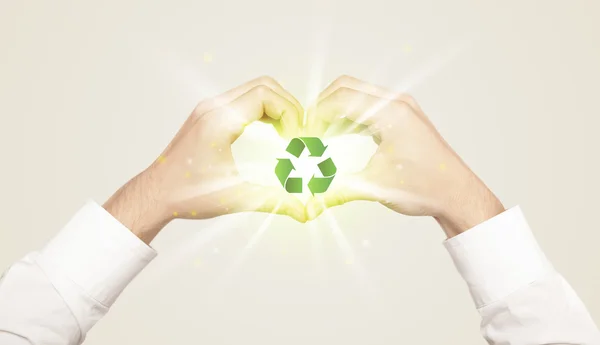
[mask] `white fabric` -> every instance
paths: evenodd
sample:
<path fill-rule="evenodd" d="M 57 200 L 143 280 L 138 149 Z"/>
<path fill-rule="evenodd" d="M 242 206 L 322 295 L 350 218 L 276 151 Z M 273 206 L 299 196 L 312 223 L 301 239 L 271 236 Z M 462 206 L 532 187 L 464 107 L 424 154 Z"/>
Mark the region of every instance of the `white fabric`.
<path fill-rule="evenodd" d="M 91 327 L 104 316 L 117 297 L 133 278 L 156 256 L 156 252 L 144 243 L 100 206 L 90 200 L 70 221 L 55 238 L 50 241 L 41 251 L 32 253 L 14 264 L 9 268 L 0 282 L 0 345 L 36 344 L 53 345 L 81 344 Z"/>
<path fill-rule="evenodd" d="M 582 302 L 570 286 L 560 274 L 556 272 L 539 247 L 519 207 L 514 207 L 493 218 L 486 221 L 463 233 L 448 240 L 444 244 L 451 256 L 458 271 L 466 282 L 476 306 L 482 318 L 481 331 L 485 339 L 491 344 L 600 344 L 600 333 Z"/>
<path fill-rule="evenodd" d="M 0 281 L 0 344 L 5 345 L 69 345 L 82 343 L 86 333 L 107 311 L 125 287 L 156 255 L 155 251 L 141 241 L 100 206 L 89 201 L 42 251 L 29 254 L 9 268 Z M 444 243 L 459 272 L 466 281 L 476 306 L 482 317 L 481 331 L 489 344 L 600 344 L 600 335 L 585 307 L 570 286 L 552 267 L 538 246 L 519 208 L 513 208 Z"/>

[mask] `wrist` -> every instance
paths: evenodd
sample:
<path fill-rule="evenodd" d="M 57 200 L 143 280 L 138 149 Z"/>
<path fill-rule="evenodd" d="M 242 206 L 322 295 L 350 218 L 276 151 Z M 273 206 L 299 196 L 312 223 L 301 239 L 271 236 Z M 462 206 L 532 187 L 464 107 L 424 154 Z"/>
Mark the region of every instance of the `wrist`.
<path fill-rule="evenodd" d="M 153 175 L 152 171 L 148 169 L 134 177 L 110 197 L 103 206 L 108 212 L 145 243 L 149 244 L 154 238 L 171 219 L 158 195 L 157 184 Z"/>
<path fill-rule="evenodd" d="M 440 216 L 435 217 L 438 222 L 446 234 L 448 238 L 453 237 L 468 230 L 505 211 L 504 207 L 498 198 L 486 187 L 484 183 L 475 176 L 467 183 L 468 187 L 459 191 L 452 197 L 445 210 Z"/>

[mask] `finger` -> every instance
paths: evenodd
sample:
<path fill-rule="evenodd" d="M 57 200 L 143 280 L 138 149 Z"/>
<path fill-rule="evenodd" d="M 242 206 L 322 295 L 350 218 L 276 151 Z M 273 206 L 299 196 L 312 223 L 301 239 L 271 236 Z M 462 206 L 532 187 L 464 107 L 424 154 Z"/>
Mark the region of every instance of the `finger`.
<path fill-rule="evenodd" d="M 238 197 L 230 203 L 232 212 L 258 212 L 273 213 L 282 215 L 286 215 L 302 223 L 306 222 L 305 206 L 298 198 L 279 187 L 270 187 L 262 186 L 245 182 L 234 188 Z"/>
<path fill-rule="evenodd" d="M 291 103 L 295 109 L 295 111 L 287 115 L 290 117 L 285 117 L 285 121 L 288 122 L 288 128 L 293 128 L 295 125 L 297 131 L 302 124 L 303 120 L 304 110 L 299 101 L 286 90 L 276 81 L 270 77 L 264 76 L 255 79 L 235 88 L 232 89 L 214 98 L 201 102 L 194 112 L 199 116 L 221 107 L 223 107 L 255 88 L 259 86 L 266 86 Z M 296 115 L 295 119 L 290 116 Z"/>
<path fill-rule="evenodd" d="M 335 80 L 319 94 L 318 101 L 324 99 L 336 90 L 342 87 L 350 88 L 382 98 L 390 99 L 394 99 L 407 102 L 412 106 L 411 102 L 417 103 L 407 95 L 401 92 L 395 92 L 387 89 L 367 82 L 350 76 L 344 75 Z"/>
<path fill-rule="evenodd" d="M 376 132 L 381 130 L 383 126 L 387 126 L 396 120 L 397 116 L 392 115 L 401 111 L 404 104 L 397 101 L 379 97 L 353 89 L 345 87 L 340 87 L 308 109 L 308 118 L 312 121 L 310 125 L 312 134 L 317 135 L 323 135 L 330 125 L 343 119 L 347 119 L 353 122 L 356 126 L 361 125 L 368 127 L 372 131 Z"/>
<path fill-rule="evenodd" d="M 270 77 L 266 76 L 262 76 L 229 90 L 218 96 L 199 103 L 199 109 L 202 114 L 225 105 L 233 101 L 257 86 L 263 85 L 267 86 L 283 97 L 285 98 L 297 108 L 298 112 L 302 113 L 303 108 L 298 100 L 280 85 L 277 81 Z"/>
<path fill-rule="evenodd" d="M 403 92 L 392 91 L 387 89 L 358 79 L 353 77 L 344 75 L 338 78 L 319 94 L 319 99 L 323 99 L 341 87 L 345 87 L 373 95 L 380 98 L 394 101 L 403 104 L 408 105 L 415 115 L 420 119 L 430 128 L 437 132 L 437 130 L 434 125 L 424 112 L 415 99 L 411 96 Z M 342 134 L 347 134 L 355 132 L 361 128 L 361 126 L 354 125 L 347 128 Z M 373 135 L 376 142 L 381 140 L 380 136 L 375 132 L 366 131 L 366 133 Z M 451 147 L 445 140 L 444 138 L 440 138 L 447 147 Z"/>
<path fill-rule="evenodd" d="M 319 95 L 318 100 L 325 98 L 336 90 L 342 87 L 345 87 L 353 89 L 379 97 L 385 99 L 393 100 L 405 103 L 411 107 L 425 122 L 432 126 L 433 125 L 424 113 L 421 107 L 413 97 L 404 92 L 393 91 L 383 87 L 369 83 L 351 76 L 343 75 L 334 81 L 325 89 Z"/>
<path fill-rule="evenodd" d="M 368 135 L 370 136 L 374 134 L 369 131 L 368 126 L 358 124 L 348 119 L 344 118 L 332 123 L 326 126 L 324 137 L 333 137 L 351 134 Z"/>
<path fill-rule="evenodd" d="M 313 220 L 328 208 L 342 205 L 349 202 L 361 200 L 372 201 L 379 201 L 376 191 L 377 187 L 366 179 L 364 173 L 359 173 L 355 174 L 343 176 L 336 176 L 330 188 L 324 193 L 315 195 L 306 203 L 306 215 L 308 221 Z"/>
<path fill-rule="evenodd" d="M 259 120 L 265 116 L 269 119 L 280 123 L 276 127 L 282 136 L 287 137 L 295 137 L 300 126 L 298 110 L 291 102 L 277 93 L 269 87 L 264 85 L 258 85 L 231 102 L 206 114 L 205 117 L 215 121 L 222 121 L 225 128 L 232 137 L 231 142 L 238 138 L 247 124 Z"/>
<path fill-rule="evenodd" d="M 341 88 L 349 88 L 382 98 L 392 99 L 391 92 L 388 92 L 382 88 L 376 86 L 346 75 L 339 77 L 328 85 L 319 95 L 315 103 L 317 104 L 329 96 L 337 90 Z M 328 124 L 320 122 L 315 112 L 309 112 L 307 115 L 307 127 L 312 128 L 316 128 L 315 132 L 319 132 L 319 129 Z M 339 131 L 331 131 L 331 134 L 335 135 Z M 351 108 L 353 105 L 349 105 Z"/>

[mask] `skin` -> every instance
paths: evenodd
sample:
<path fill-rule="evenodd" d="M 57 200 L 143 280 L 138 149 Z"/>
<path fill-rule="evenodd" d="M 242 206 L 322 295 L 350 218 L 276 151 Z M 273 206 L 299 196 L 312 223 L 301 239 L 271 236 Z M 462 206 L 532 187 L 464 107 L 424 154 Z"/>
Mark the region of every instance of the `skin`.
<path fill-rule="evenodd" d="M 301 222 L 306 222 L 305 206 L 293 195 L 278 187 L 266 187 L 245 182 L 239 175 L 231 152 L 231 145 L 243 132 L 245 126 L 255 121 L 265 121 L 273 124 L 281 136 L 291 138 L 299 135 L 304 111 L 298 101 L 270 77 L 261 77 L 224 93 L 218 97 L 200 102 L 164 151 L 154 163 L 122 187 L 103 205 L 105 209 L 146 243 L 150 242 L 167 223 L 176 218 L 203 219 L 239 212 L 255 211 L 260 212 L 272 212 L 289 216 Z"/>
<path fill-rule="evenodd" d="M 486 186 L 468 167 L 443 139 L 415 101 L 409 95 L 399 95 L 351 77 L 342 76 L 326 88 L 307 112 L 307 127 L 302 129 L 304 110 L 298 101 L 270 77 L 261 77 L 224 93 L 218 97 L 200 102 L 162 154 L 147 168 L 123 186 L 104 204 L 104 208 L 147 244 L 174 218 L 203 219 L 239 212 L 271 212 L 289 216 L 300 222 L 316 219 L 325 209 L 356 200 L 366 200 L 378 202 L 395 211 L 406 215 L 434 217 L 450 238 L 504 211 L 502 204 Z M 231 151 L 231 145 L 243 132 L 245 126 L 254 121 L 271 122 L 281 136 L 290 139 L 300 135 L 321 137 L 354 132 L 371 134 L 379 147 L 364 171 L 350 176 L 337 176 L 327 192 L 313 197 L 306 205 L 280 187 L 267 187 L 248 183 L 239 176 Z"/>
<path fill-rule="evenodd" d="M 498 214 L 505 210 L 499 200 L 469 168 L 443 139 L 414 99 L 408 95 L 395 93 L 348 76 L 342 76 L 336 80 L 320 94 L 317 101 L 308 111 L 308 132 L 315 136 L 325 136 L 335 127 L 335 134 L 355 132 L 370 133 L 378 144 L 378 149 L 363 171 L 350 176 L 337 176 L 326 193 L 313 197 L 307 204 L 308 220 L 318 217 L 325 209 L 356 200 L 366 200 L 378 202 L 399 213 L 412 216 L 430 216 L 436 219 L 448 237 L 453 237 Z"/>

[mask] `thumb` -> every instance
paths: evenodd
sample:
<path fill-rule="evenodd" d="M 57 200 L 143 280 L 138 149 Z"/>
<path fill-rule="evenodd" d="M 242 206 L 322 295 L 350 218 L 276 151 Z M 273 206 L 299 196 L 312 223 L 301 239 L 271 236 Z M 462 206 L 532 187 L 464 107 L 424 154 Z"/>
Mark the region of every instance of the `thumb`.
<path fill-rule="evenodd" d="M 375 186 L 366 179 L 362 173 L 357 173 L 348 175 L 336 176 L 330 187 L 325 193 L 320 194 L 316 194 L 306 203 L 306 213 L 308 221 L 315 219 L 328 208 L 341 205 L 353 201 L 363 200 L 370 201 L 377 201 L 378 199 L 374 192 Z"/>

